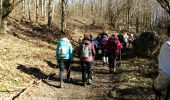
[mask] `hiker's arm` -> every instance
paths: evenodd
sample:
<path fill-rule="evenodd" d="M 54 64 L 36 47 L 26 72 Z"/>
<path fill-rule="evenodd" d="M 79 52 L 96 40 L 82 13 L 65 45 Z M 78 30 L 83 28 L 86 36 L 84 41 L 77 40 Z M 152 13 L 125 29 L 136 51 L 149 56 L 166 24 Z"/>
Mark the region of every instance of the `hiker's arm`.
<path fill-rule="evenodd" d="M 120 51 L 123 47 L 121 43 L 120 42 L 119 40 L 118 43 L 118 47 Z"/>
<path fill-rule="evenodd" d="M 91 44 L 93 56 L 97 55 L 96 54 L 96 52 L 93 44 Z"/>
<path fill-rule="evenodd" d="M 58 55 L 59 51 L 59 46 L 57 44 L 56 51 L 56 59 L 59 60 L 59 53 Z"/>
<path fill-rule="evenodd" d="M 73 52 L 73 48 L 71 44 L 70 45 L 69 52 L 70 60 L 73 61 L 74 53 Z"/>
<path fill-rule="evenodd" d="M 78 51 L 78 57 L 80 57 L 81 51 L 80 53 L 81 49 L 81 44 L 79 44 Z"/>

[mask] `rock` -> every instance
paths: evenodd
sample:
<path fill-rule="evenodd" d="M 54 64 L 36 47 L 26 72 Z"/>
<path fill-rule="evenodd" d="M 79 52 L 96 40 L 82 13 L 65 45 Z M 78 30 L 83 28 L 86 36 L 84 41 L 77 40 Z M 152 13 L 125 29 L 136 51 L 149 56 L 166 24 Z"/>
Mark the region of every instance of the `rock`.
<path fill-rule="evenodd" d="M 155 50 L 158 46 L 159 48 L 160 41 L 160 37 L 154 32 L 144 32 L 140 34 L 134 41 L 133 45 L 134 49 L 134 53 L 138 56 L 138 55 L 140 56 L 149 57 L 147 56 L 152 56 L 153 52 L 155 52 Z"/>

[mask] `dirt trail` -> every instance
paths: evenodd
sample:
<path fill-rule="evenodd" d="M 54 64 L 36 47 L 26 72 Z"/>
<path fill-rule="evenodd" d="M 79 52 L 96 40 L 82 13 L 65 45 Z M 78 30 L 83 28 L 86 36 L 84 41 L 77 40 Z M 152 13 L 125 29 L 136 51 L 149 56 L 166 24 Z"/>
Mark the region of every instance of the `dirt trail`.
<path fill-rule="evenodd" d="M 44 80 L 37 85 L 33 86 L 32 89 L 28 90 L 24 95 L 20 96 L 20 99 L 34 99 L 43 100 L 41 99 L 57 100 L 62 99 L 60 100 L 77 99 L 109 99 L 108 97 L 108 93 L 112 88 L 114 86 L 112 78 L 113 74 L 109 74 L 109 71 L 104 71 L 104 73 L 102 73 L 102 70 L 107 70 L 107 67 L 100 66 L 101 64 L 99 61 L 96 63 L 100 65 L 97 65 L 94 71 L 95 71 L 93 78 L 93 85 L 85 86 L 87 87 L 82 86 L 81 77 L 80 66 L 76 64 L 73 64 L 71 75 L 72 81 L 68 83 L 69 82 L 65 82 L 64 87 L 65 88 L 60 88 L 58 87 L 59 83 L 58 79 L 55 77 L 58 77 L 58 67 L 56 70 L 57 76 L 53 76 L 54 80 Z"/>
<path fill-rule="evenodd" d="M 102 65 L 102 61 L 97 59 L 95 66 L 93 77 L 93 85 L 88 86 L 86 87 L 82 86 L 81 79 L 81 72 L 80 66 L 78 63 L 78 59 L 75 59 L 75 63 L 72 65 L 71 74 L 72 82 L 65 82 L 64 88 L 58 88 L 59 83 L 58 72 L 59 74 L 59 69 L 56 62 L 55 55 L 55 50 L 56 46 L 40 40 L 28 37 L 24 35 L 19 34 L 16 36 L 10 35 L 12 34 L 8 34 L 0 37 L 0 53 L 1 57 L 0 62 L 0 80 L 0 100 L 11 100 L 12 98 L 16 100 L 60 100 L 74 99 L 72 100 L 79 99 L 90 99 L 94 100 L 99 99 L 113 99 L 120 100 L 124 99 L 129 100 L 144 100 L 143 98 L 147 98 L 145 100 L 154 100 L 154 96 L 151 90 L 151 84 L 152 76 L 155 75 L 154 69 L 155 68 L 151 66 L 156 66 L 153 61 L 145 59 L 131 59 L 125 60 L 120 68 L 117 72 L 113 74 L 109 74 L 108 68 Z"/>
<path fill-rule="evenodd" d="M 110 72 L 106 71 L 107 67 L 101 66 L 101 61 L 96 62 L 95 72 L 93 78 L 93 85 L 88 86 L 86 87 L 82 86 L 81 79 L 80 65 L 77 62 L 77 58 L 72 67 L 71 76 L 72 80 L 71 83 L 65 83 L 63 88 L 58 88 L 59 82 L 58 74 L 59 72 L 59 67 L 56 68 L 55 49 L 55 45 L 49 44 L 45 42 L 38 40 L 34 40 L 34 38 L 30 38 L 23 35 L 14 36 L 9 34 L 1 37 L 0 43 L 1 45 L 0 50 L 1 48 L 1 64 L 0 69 L 1 77 L 0 86 L 1 84 L 0 91 L 1 91 L 0 98 L 9 100 L 13 99 L 24 100 L 36 99 L 43 100 L 41 99 L 49 100 L 68 99 L 104 99 L 108 98 L 107 92 L 114 86 L 111 78 L 113 74 L 107 74 Z M 54 73 L 56 74 L 52 77 L 48 77 Z"/>

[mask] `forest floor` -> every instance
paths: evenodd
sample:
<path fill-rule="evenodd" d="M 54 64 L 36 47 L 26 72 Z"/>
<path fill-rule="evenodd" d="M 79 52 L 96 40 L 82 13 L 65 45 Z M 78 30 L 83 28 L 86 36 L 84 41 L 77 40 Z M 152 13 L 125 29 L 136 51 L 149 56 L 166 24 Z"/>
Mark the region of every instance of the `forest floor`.
<path fill-rule="evenodd" d="M 59 76 L 58 78 L 59 70 L 55 57 L 55 47 L 56 49 L 55 41 L 50 40 L 50 38 L 46 37 L 46 34 L 42 34 L 45 35 L 39 39 L 40 35 L 35 35 L 29 32 L 33 32 L 35 28 L 31 29 L 27 26 L 28 27 L 22 27 L 11 26 L 11 29 L 15 29 L 11 33 L 0 36 L 0 53 L 1 57 L 0 62 L 0 99 L 3 100 L 39 100 L 52 100 L 83 99 L 90 99 L 94 100 L 98 99 L 107 100 L 111 99 L 118 100 L 154 100 L 154 95 L 151 89 L 152 80 L 155 76 L 157 72 L 156 69 L 158 65 L 156 64 L 154 60 L 143 58 L 131 57 L 127 57 L 122 56 L 122 65 L 118 68 L 116 72 L 110 74 L 108 68 L 108 67 L 102 65 L 102 60 L 96 60 L 95 65 L 93 77 L 93 84 L 86 87 L 82 86 L 81 77 L 81 71 L 78 59 L 76 57 L 71 69 L 71 82 L 64 81 L 64 88 L 59 88 Z M 42 28 L 38 28 L 39 31 Z"/>

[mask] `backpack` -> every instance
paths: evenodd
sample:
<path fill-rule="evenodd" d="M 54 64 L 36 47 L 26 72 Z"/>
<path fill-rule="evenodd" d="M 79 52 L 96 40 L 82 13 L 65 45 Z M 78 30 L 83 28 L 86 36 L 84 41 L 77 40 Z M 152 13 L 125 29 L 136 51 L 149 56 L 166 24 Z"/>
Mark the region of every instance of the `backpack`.
<path fill-rule="evenodd" d="M 81 57 L 83 58 L 87 58 L 92 56 L 91 46 L 88 44 L 82 44 L 81 53 Z"/>
<path fill-rule="evenodd" d="M 117 56 L 119 54 L 121 49 L 122 49 L 122 45 L 120 43 L 118 39 L 112 39 L 110 43 L 110 51 L 116 54 Z"/>
<path fill-rule="evenodd" d="M 67 52 L 68 48 L 67 45 L 60 45 L 59 48 L 59 57 L 61 58 L 65 58 L 67 56 Z"/>

